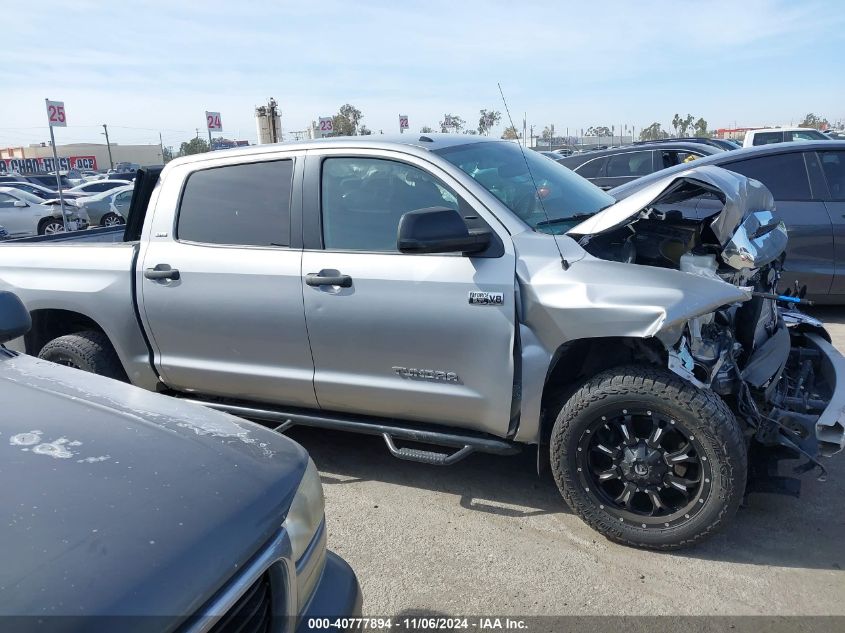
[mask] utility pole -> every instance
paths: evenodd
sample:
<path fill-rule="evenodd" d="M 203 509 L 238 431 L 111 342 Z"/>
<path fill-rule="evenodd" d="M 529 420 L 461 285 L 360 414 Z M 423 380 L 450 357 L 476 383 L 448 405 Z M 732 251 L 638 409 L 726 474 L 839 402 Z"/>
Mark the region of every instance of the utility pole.
<path fill-rule="evenodd" d="M 163 144 L 162 136 L 161 132 L 159 132 L 160 144 L 160 148 L 162 160 L 162 164 L 166 163 L 165 162 L 165 156 Z"/>
<path fill-rule="evenodd" d="M 274 98 L 271 97 L 268 104 L 268 108 L 270 113 L 270 123 L 271 139 L 273 143 L 279 142 L 279 132 L 276 127 L 276 123 L 277 103 Z"/>
<path fill-rule="evenodd" d="M 114 169 L 114 166 L 108 133 L 107 125 L 103 123 L 104 132 L 107 145 L 108 152 L 110 165 L 110 169 Z"/>

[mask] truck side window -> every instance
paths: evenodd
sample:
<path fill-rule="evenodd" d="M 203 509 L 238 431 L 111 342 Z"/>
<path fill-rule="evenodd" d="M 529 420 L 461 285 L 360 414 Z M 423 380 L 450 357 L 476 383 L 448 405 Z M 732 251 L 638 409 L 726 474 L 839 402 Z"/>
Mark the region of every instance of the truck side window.
<path fill-rule="evenodd" d="M 395 252 L 398 226 L 402 215 L 408 211 L 431 207 L 446 207 L 459 210 L 458 198 L 433 176 L 414 166 L 390 160 L 353 157 L 325 158 L 322 167 L 321 198 L 324 245 L 326 249 Z"/>
<path fill-rule="evenodd" d="M 293 160 L 279 160 L 211 168 L 195 172 L 188 177 L 179 206 L 176 235 L 178 240 L 227 245 L 268 246 L 288 246 L 290 242 L 290 201 L 292 185 Z"/>

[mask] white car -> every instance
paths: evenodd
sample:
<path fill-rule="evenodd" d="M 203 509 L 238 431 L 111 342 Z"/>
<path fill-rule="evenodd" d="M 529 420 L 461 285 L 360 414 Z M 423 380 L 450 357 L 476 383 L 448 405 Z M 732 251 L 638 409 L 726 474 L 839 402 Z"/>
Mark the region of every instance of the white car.
<path fill-rule="evenodd" d="M 76 194 L 83 194 L 86 196 L 90 196 L 116 188 L 132 184 L 130 181 L 114 179 L 116 180 L 98 180 L 85 182 L 68 190 L 69 193 Z"/>
<path fill-rule="evenodd" d="M 29 235 L 43 235 L 64 232 L 65 226 L 59 205 L 51 205 L 33 195 L 20 190 L 9 187 L 0 187 L 0 225 L 4 226 L 11 237 L 19 237 Z M 66 207 L 67 230 L 76 230 L 88 228 L 88 216 L 83 210 Z"/>
<path fill-rule="evenodd" d="M 125 219 L 128 211 L 134 187 L 131 183 L 117 188 L 102 192 L 89 197 L 81 198 L 75 202 L 85 214 L 92 226 L 113 226 L 119 224 L 125 224 Z"/>
<path fill-rule="evenodd" d="M 800 141 L 830 140 L 830 137 L 815 129 L 811 128 L 789 127 L 784 127 L 780 128 L 764 128 L 747 131 L 743 142 L 743 147 L 749 147 L 781 142 Z"/>

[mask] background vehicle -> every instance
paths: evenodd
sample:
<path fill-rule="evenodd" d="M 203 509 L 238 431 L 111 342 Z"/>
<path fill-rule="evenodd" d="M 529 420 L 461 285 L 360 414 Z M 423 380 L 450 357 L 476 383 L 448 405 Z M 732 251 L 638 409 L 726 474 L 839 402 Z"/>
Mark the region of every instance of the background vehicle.
<path fill-rule="evenodd" d="M 719 148 L 705 144 L 680 141 L 672 143 L 664 142 L 631 145 L 575 155 L 560 159 L 559 162 L 603 189 L 608 189 L 631 181 L 659 170 L 705 156 L 721 152 Z"/>
<path fill-rule="evenodd" d="M 318 472 L 305 451 L 293 441 L 254 424 L 115 381 L 21 355 L 0 347 L 0 386 L 3 477 L 0 486 L 3 496 L 0 583 L 4 590 L 0 616 L 10 623 L 13 616 L 41 616 L 40 624 L 52 630 L 51 617 L 73 615 L 76 630 L 101 630 L 104 616 L 112 617 L 105 629 L 126 631 L 137 626 L 138 616 L 147 616 L 146 628 L 175 630 L 195 618 L 233 619 L 227 630 L 264 631 L 272 615 L 284 619 L 317 615 L 354 616 L 361 612 L 361 593 L 354 573 L 344 561 L 327 550 L 322 490 Z M 0 344 L 28 332 L 30 314 L 13 294 L 0 292 Z M 76 337 L 67 365 L 98 351 L 95 338 Z M 32 509 L 24 515 L 17 510 L 24 505 Z"/>
<path fill-rule="evenodd" d="M 845 140 L 845 131 L 841 130 L 827 130 L 825 133 L 828 137 L 834 140 Z"/>
<path fill-rule="evenodd" d="M 132 184 L 130 180 L 121 180 L 115 179 L 113 180 L 106 180 L 86 182 L 69 189 L 67 193 L 76 194 L 80 196 L 88 196 Z"/>
<path fill-rule="evenodd" d="M 106 180 L 117 180 L 133 182 L 136 176 L 136 171 L 129 171 L 127 172 L 113 172 L 106 175 Z"/>
<path fill-rule="evenodd" d="M 0 183 L 0 186 L 8 186 L 35 196 L 43 200 L 55 200 L 58 194 L 56 190 L 52 190 L 46 187 L 26 181 L 13 181 L 6 183 Z M 63 191 L 63 195 L 68 199 L 74 199 L 82 196 L 81 192 L 67 191 Z"/>
<path fill-rule="evenodd" d="M 115 189 L 110 189 L 89 197 L 80 198 L 76 203 L 87 215 L 92 226 L 112 226 L 124 224 L 129 211 L 133 188 L 131 184 L 121 186 Z"/>
<path fill-rule="evenodd" d="M 39 173 L 34 173 L 30 174 L 22 174 L 26 181 L 43 186 L 56 192 L 58 187 L 55 175 Z M 60 174 L 59 178 L 63 189 L 69 189 L 73 186 L 66 176 Z"/>
<path fill-rule="evenodd" d="M 7 230 L 11 236 L 46 235 L 65 231 L 65 227 L 59 205 L 52 205 L 28 193 L 9 187 L 0 187 L 0 222 Z M 88 223 L 85 215 L 72 207 L 68 206 L 66 210 L 69 231 L 86 228 Z"/>
<path fill-rule="evenodd" d="M 798 127 L 790 128 L 785 127 L 783 128 L 763 128 L 746 132 L 743 143 L 743 147 L 750 147 L 776 143 L 796 141 L 807 141 L 830 140 L 830 137 L 815 129 Z"/>
<path fill-rule="evenodd" d="M 801 286 L 807 286 L 807 298 L 824 303 L 845 303 L 845 141 L 816 141 L 785 143 L 718 154 L 703 158 L 694 164 L 716 165 L 762 182 L 773 194 L 778 215 L 785 221 L 789 234 L 782 289 L 791 288 L 796 281 Z M 634 181 L 609 192 L 617 199 L 625 198 L 665 176 L 683 171 L 688 166 L 682 165 Z M 717 199 L 704 197 L 692 205 L 692 217 L 702 217 L 719 205 Z"/>
<path fill-rule="evenodd" d="M 640 141 L 633 144 L 636 145 L 641 145 L 657 143 L 672 143 L 683 142 L 696 143 L 708 145 L 727 151 L 743 147 L 740 143 L 730 139 L 722 139 L 707 137 L 678 137 L 674 138 L 670 138 L 647 141 Z"/>
<path fill-rule="evenodd" d="M 786 456 L 802 459 L 809 470 L 845 445 L 845 360 L 828 342 L 821 324 L 797 312 L 780 310 L 771 296 L 787 238 L 765 186 L 739 175 L 707 165 L 660 182 L 646 193 L 618 202 L 563 166 L 505 140 L 429 134 L 391 139 L 355 137 L 198 155 L 173 161 L 161 172 L 140 170 L 126 230 L 106 229 L 0 246 L 0 286 L 17 291 L 35 320 L 32 332 L 14 345 L 53 362 L 66 360 L 75 341 L 97 337 L 99 352 L 72 361 L 78 368 L 105 374 L 287 429 L 297 424 L 378 434 L 397 458 L 448 466 L 476 450 L 504 454 L 535 444 L 542 464 L 548 459 L 562 495 L 578 515 L 609 538 L 642 547 L 673 548 L 698 542 L 729 519 L 745 494 L 750 459 L 762 474 Z M 722 195 L 723 208 L 702 221 L 659 210 L 659 206 L 699 196 L 706 190 Z M 755 251 L 739 250 L 752 239 Z"/>

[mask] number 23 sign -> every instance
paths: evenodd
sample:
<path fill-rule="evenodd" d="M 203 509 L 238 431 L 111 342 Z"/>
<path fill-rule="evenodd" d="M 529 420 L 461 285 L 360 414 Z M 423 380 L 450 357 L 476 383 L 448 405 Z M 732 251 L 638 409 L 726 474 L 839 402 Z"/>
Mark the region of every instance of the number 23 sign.
<path fill-rule="evenodd" d="M 212 132 L 217 131 L 219 132 L 222 131 L 222 124 L 220 114 L 219 112 L 210 112 L 206 111 L 207 129 Z"/>
<path fill-rule="evenodd" d="M 64 102 L 54 101 L 50 101 L 46 101 L 48 117 L 48 122 L 50 127 L 67 127 Z"/>

